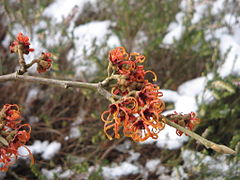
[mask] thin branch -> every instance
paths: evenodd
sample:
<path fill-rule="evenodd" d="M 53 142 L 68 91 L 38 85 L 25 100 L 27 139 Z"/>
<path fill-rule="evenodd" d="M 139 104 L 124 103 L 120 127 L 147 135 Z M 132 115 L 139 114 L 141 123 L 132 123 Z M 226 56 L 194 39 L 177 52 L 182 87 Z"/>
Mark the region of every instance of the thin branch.
<path fill-rule="evenodd" d="M 237 154 L 236 151 L 235 151 L 228 147 L 224 145 L 213 143 L 215 142 L 210 141 L 195 133 L 194 132 L 187 129 L 173 122 L 166 118 L 164 118 L 164 119 L 168 125 L 169 125 L 187 134 L 201 143 L 207 148 L 210 148 L 217 152 L 227 154 Z"/>
<path fill-rule="evenodd" d="M 34 83 L 60 87 L 63 88 L 67 88 L 71 87 L 76 88 L 86 88 L 96 90 L 107 99 L 112 102 L 113 102 L 113 98 L 116 97 L 103 88 L 101 82 L 97 83 L 90 83 L 74 81 L 62 80 L 53 79 L 38 77 L 26 75 L 20 75 L 17 73 L 11 73 L 13 74 L 9 74 L 0 76 L 0 82 L 13 81 L 18 81 Z"/>
<path fill-rule="evenodd" d="M 117 80 L 126 78 L 126 76 L 122 75 L 112 75 L 108 77 L 101 82 L 101 85 L 106 86 L 108 85 L 111 80 Z"/>
<path fill-rule="evenodd" d="M 102 88 L 102 84 L 100 83 L 98 83 L 98 87 L 97 88 L 98 92 L 102 95 L 112 103 L 114 103 L 115 99 L 114 101 L 114 95 L 113 95 L 106 90 L 107 89 Z"/>
<path fill-rule="evenodd" d="M 41 60 L 37 59 L 32 60 L 29 64 L 26 64 L 26 68 L 28 69 L 29 68 L 34 64 L 39 62 Z"/>
<path fill-rule="evenodd" d="M 19 75 L 16 73 L 11 73 L 13 74 L 9 74 L 0 76 L 0 82 L 13 81 L 19 81 L 35 83 L 39 84 L 43 84 L 65 88 L 73 87 L 78 88 L 82 88 L 97 89 L 98 85 L 98 83 L 90 83 L 73 81 L 63 80 L 52 79 L 39 77 L 32 76 L 26 75 Z"/>
<path fill-rule="evenodd" d="M 20 44 L 19 43 L 17 51 L 18 55 L 20 68 L 17 73 L 21 75 L 25 73 L 26 72 L 27 72 L 26 64 L 23 53 L 22 49 L 22 45 Z"/>

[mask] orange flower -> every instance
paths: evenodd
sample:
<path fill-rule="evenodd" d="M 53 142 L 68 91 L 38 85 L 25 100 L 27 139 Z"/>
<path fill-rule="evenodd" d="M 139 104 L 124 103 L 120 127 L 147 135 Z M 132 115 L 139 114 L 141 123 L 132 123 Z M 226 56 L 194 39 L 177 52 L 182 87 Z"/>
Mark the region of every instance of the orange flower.
<path fill-rule="evenodd" d="M 133 61 L 123 61 L 119 62 L 118 66 L 118 70 L 119 74 L 124 75 L 128 75 L 135 69 L 136 65 Z"/>
<path fill-rule="evenodd" d="M 188 115 L 190 115 L 190 118 L 188 123 L 187 124 L 187 128 L 188 126 L 189 130 L 192 130 L 196 125 L 200 123 L 200 119 L 198 118 L 196 118 L 196 113 L 192 112 Z"/>
<path fill-rule="evenodd" d="M 41 57 L 39 58 L 39 62 L 37 64 L 37 71 L 40 73 L 45 72 L 51 67 L 52 59 L 49 58 L 52 56 L 51 53 L 42 53 Z"/>
<path fill-rule="evenodd" d="M 4 110 L 5 108 L 6 118 L 8 120 L 13 121 L 19 119 L 21 117 L 18 105 L 14 104 L 13 105 L 7 104 L 5 104 L 3 108 Z"/>
<path fill-rule="evenodd" d="M 24 144 L 30 139 L 31 127 L 29 124 L 25 124 L 21 125 L 18 129 L 18 132 L 16 134 L 14 138 L 14 140 L 17 139 L 17 141 L 18 141 L 23 144 Z M 23 130 L 19 130 L 22 129 L 24 127 L 26 127 L 30 130 L 29 131 Z"/>
<path fill-rule="evenodd" d="M 10 52 L 12 53 L 16 53 L 18 52 L 18 48 L 21 48 L 24 54 L 30 54 L 28 53 L 34 51 L 34 49 L 32 48 L 28 48 L 30 47 L 29 38 L 28 36 L 24 36 L 23 33 L 19 33 L 16 38 L 16 40 L 11 43 L 9 49 L 10 47 Z"/>
<path fill-rule="evenodd" d="M 30 139 L 31 127 L 29 124 L 20 124 L 22 120 L 17 120 L 21 117 L 18 105 L 14 104 L 13 105 L 9 104 L 6 104 L 1 111 L 3 115 L 0 120 L 3 126 L 1 128 L 0 152 L 0 163 L 2 163 L 0 169 L 0 171 L 7 171 L 9 166 L 10 166 L 15 163 L 15 162 L 19 155 L 18 152 L 18 148 L 22 146 L 24 146 L 28 151 L 33 163 L 33 157 L 31 153 L 27 147 L 25 146 L 26 142 Z M 23 129 L 28 128 L 28 131 Z"/>
<path fill-rule="evenodd" d="M 174 112 L 174 115 L 178 115 L 178 117 L 171 120 L 172 121 L 177 124 L 186 128 L 192 131 L 195 126 L 200 123 L 200 119 L 198 118 L 196 118 L 196 114 L 193 112 L 192 112 L 188 114 L 184 114 L 186 115 L 179 114 L 176 112 Z M 181 136 L 183 133 L 183 132 L 177 129 L 176 132 L 177 135 Z"/>
<path fill-rule="evenodd" d="M 122 61 L 123 60 L 127 60 L 129 56 L 125 49 L 126 48 L 121 47 L 117 47 L 117 48 L 110 51 L 109 54 L 109 61 L 113 63 L 114 64 L 116 64 Z"/>
<path fill-rule="evenodd" d="M 108 110 L 103 112 L 101 117 L 104 123 L 104 131 L 108 138 L 112 140 L 112 136 L 109 135 L 109 131 L 113 130 L 116 139 L 120 137 L 119 132 L 120 127 L 123 127 L 123 135 L 130 137 L 135 141 L 144 141 L 150 137 L 155 139 L 158 137 L 157 133 L 164 128 L 165 124 L 159 117 L 159 113 L 163 112 L 164 106 L 164 102 L 159 99 L 163 94 L 159 91 L 159 87 L 145 80 L 145 75 L 148 73 L 152 73 L 154 76 L 154 80 L 156 80 L 156 74 L 151 71 L 145 71 L 143 65 L 139 64 L 145 61 L 145 57 L 138 53 L 127 53 L 123 47 L 119 47 L 114 49 L 109 52 L 109 59 L 110 63 L 114 66 L 113 69 L 115 74 L 124 75 L 122 79 L 118 79 L 118 82 L 112 88 L 111 92 L 115 95 L 122 96 L 120 100 L 115 103 L 110 105 Z M 134 92 L 133 95 L 128 95 L 132 92 Z"/>
<path fill-rule="evenodd" d="M 130 53 L 130 59 L 129 57 L 130 60 L 135 62 L 136 63 L 143 63 L 145 60 L 145 56 L 144 56 L 139 53 Z"/>
<path fill-rule="evenodd" d="M 157 140 L 158 136 L 157 134 L 160 132 L 160 129 L 156 129 L 149 126 L 144 120 L 139 117 L 134 116 L 130 116 L 129 121 L 125 121 L 123 132 L 125 136 L 130 137 L 135 141 L 137 142 L 141 142 L 144 141 L 150 137 Z"/>

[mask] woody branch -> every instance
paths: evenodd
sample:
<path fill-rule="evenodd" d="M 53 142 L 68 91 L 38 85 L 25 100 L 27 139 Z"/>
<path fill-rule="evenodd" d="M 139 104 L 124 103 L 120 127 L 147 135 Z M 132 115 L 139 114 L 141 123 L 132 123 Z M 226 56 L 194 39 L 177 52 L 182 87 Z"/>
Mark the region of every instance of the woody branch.
<path fill-rule="evenodd" d="M 91 83 L 74 81 L 62 80 L 46 78 L 32 76 L 26 75 L 20 75 L 17 73 L 10 73 L 12 74 L 8 74 L 0 76 L 0 82 L 13 81 L 29 82 L 31 83 L 42 84 L 64 88 L 85 88 L 95 90 L 97 91 L 107 99 L 112 102 L 114 101 L 114 96 L 109 92 L 105 89 L 104 90 L 103 85 L 105 85 L 108 83 L 109 79 L 113 78 L 114 79 L 116 77 L 111 77 L 107 78 L 101 82 L 97 83 Z M 236 154 L 236 151 L 235 151 L 228 147 L 223 145 L 217 144 L 204 138 L 201 136 L 181 126 L 171 121 L 171 117 L 169 116 L 165 116 L 161 115 L 165 122 L 169 125 L 183 132 L 183 133 L 187 134 L 201 143 L 207 148 L 210 148 L 218 152 L 226 154 Z"/>

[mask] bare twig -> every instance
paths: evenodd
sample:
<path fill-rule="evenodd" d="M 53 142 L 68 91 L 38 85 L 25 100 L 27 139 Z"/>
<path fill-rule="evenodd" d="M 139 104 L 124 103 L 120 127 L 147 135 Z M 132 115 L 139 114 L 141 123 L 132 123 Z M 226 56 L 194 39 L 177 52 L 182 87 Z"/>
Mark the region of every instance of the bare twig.
<path fill-rule="evenodd" d="M 115 80 L 127 78 L 123 75 L 112 75 L 108 77 L 100 83 L 102 84 L 101 85 L 105 86 L 109 84 L 110 81 L 115 79 Z"/>
<path fill-rule="evenodd" d="M 0 76 L 0 82 L 13 81 L 20 81 L 33 83 L 49 85 L 50 86 L 55 86 L 65 88 L 73 87 L 74 88 L 86 88 L 96 90 L 107 99 L 112 102 L 114 101 L 114 98 L 118 98 L 120 97 L 116 97 L 110 93 L 105 89 L 102 87 L 102 83 L 101 82 L 97 83 L 91 83 L 81 82 L 75 81 L 61 80 L 46 78 L 32 76 L 26 75 L 20 75 L 17 73 L 11 73 L 13 74 L 9 74 Z"/>
<path fill-rule="evenodd" d="M 26 75 L 19 75 L 16 73 L 11 73 L 13 74 L 9 74 L 0 76 L 0 82 L 13 81 L 21 81 L 34 83 L 50 85 L 51 86 L 56 86 L 66 88 L 70 87 L 81 88 L 97 89 L 98 85 L 98 83 L 90 83 L 73 81 L 63 80 L 52 79 L 39 77 L 32 76 Z"/>
<path fill-rule="evenodd" d="M 37 59 L 33 59 L 35 60 L 31 60 L 33 61 L 28 64 L 26 64 L 26 68 L 28 69 L 29 68 L 34 64 L 39 62 L 41 60 Z"/>
<path fill-rule="evenodd" d="M 99 161 L 101 161 L 106 158 L 107 155 L 115 148 L 117 148 L 115 147 L 126 139 L 127 138 L 123 138 L 119 139 L 117 142 L 115 142 L 105 151 L 104 152 L 99 159 Z"/>
<path fill-rule="evenodd" d="M 18 51 L 17 49 L 18 54 L 20 69 L 16 72 L 21 75 L 25 73 L 26 72 L 27 72 L 26 64 L 23 53 L 22 49 L 22 45 L 20 43 L 18 46 Z"/>

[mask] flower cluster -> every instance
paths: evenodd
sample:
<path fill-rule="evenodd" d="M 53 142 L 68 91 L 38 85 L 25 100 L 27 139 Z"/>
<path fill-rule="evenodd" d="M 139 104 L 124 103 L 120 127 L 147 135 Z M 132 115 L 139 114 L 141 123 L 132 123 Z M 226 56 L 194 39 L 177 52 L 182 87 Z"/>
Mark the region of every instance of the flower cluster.
<path fill-rule="evenodd" d="M 0 171 L 6 171 L 10 165 L 14 164 L 19 155 L 18 150 L 18 148 L 22 146 L 26 148 L 33 162 L 33 160 L 32 155 L 28 148 L 25 146 L 26 142 L 30 139 L 31 128 L 29 124 L 21 124 L 21 120 L 18 119 L 21 117 L 20 113 L 19 108 L 16 104 L 10 105 L 12 104 L 6 104 L 2 109 L 0 112 Z"/>
<path fill-rule="evenodd" d="M 39 73 L 46 72 L 51 66 L 53 61 L 51 58 L 52 54 L 48 52 L 42 52 L 41 56 L 39 58 L 32 60 L 32 62 L 28 64 L 26 64 L 25 60 L 23 55 L 26 54 L 26 55 L 30 53 L 28 52 L 34 51 L 34 49 L 28 47 L 30 46 L 29 37 L 27 36 L 25 36 L 21 33 L 19 33 L 16 38 L 16 40 L 11 43 L 9 47 L 11 53 L 18 53 L 20 66 L 22 66 L 21 73 L 22 74 L 23 74 L 28 71 L 26 70 L 29 68 L 34 64 L 36 63 L 37 65 L 37 70 Z"/>
<path fill-rule="evenodd" d="M 10 48 L 11 53 L 17 53 L 19 48 L 21 48 L 24 54 L 30 54 L 28 53 L 34 51 L 34 49 L 30 48 L 29 37 L 25 36 L 21 33 L 19 33 L 16 38 L 16 40 L 11 43 L 9 48 Z"/>
<path fill-rule="evenodd" d="M 140 64 L 144 62 L 145 58 L 144 56 L 138 53 L 128 53 L 123 47 L 119 47 L 114 49 L 109 52 L 109 61 L 112 72 L 112 75 L 118 76 L 119 74 L 118 82 L 113 86 L 111 90 L 114 95 L 123 97 L 109 106 L 109 109 L 103 112 L 101 118 L 105 124 L 104 127 L 104 131 L 108 138 L 112 140 L 112 136 L 108 132 L 112 130 L 115 134 L 115 138 L 120 138 L 119 129 L 123 127 L 123 134 L 128 137 L 130 137 L 135 141 L 140 142 L 145 140 L 150 137 L 154 139 L 158 139 L 158 133 L 164 128 L 165 124 L 164 120 L 158 115 L 163 111 L 165 106 L 163 101 L 159 98 L 163 95 L 159 90 L 160 89 L 157 85 L 152 83 L 145 79 L 145 75 L 150 72 L 154 75 L 153 82 L 157 80 L 155 73 L 151 71 L 145 71 L 143 65 Z"/>
<path fill-rule="evenodd" d="M 198 118 L 196 118 L 196 113 L 192 112 L 188 114 L 180 114 L 176 112 L 173 113 L 175 114 L 169 115 L 169 119 L 173 122 L 179 125 L 192 131 L 195 126 L 200 123 L 200 119 Z M 179 137 L 180 136 L 184 133 L 183 132 L 177 129 L 176 128 L 176 133 Z"/>
<path fill-rule="evenodd" d="M 37 70 L 39 73 L 46 72 L 46 70 L 47 70 L 51 67 L 52 59 L 49 58 L 52 56 L 51 53 L 42 53 L 41 57 L 40 57 L 38 62 L 37 63 Z"/>

